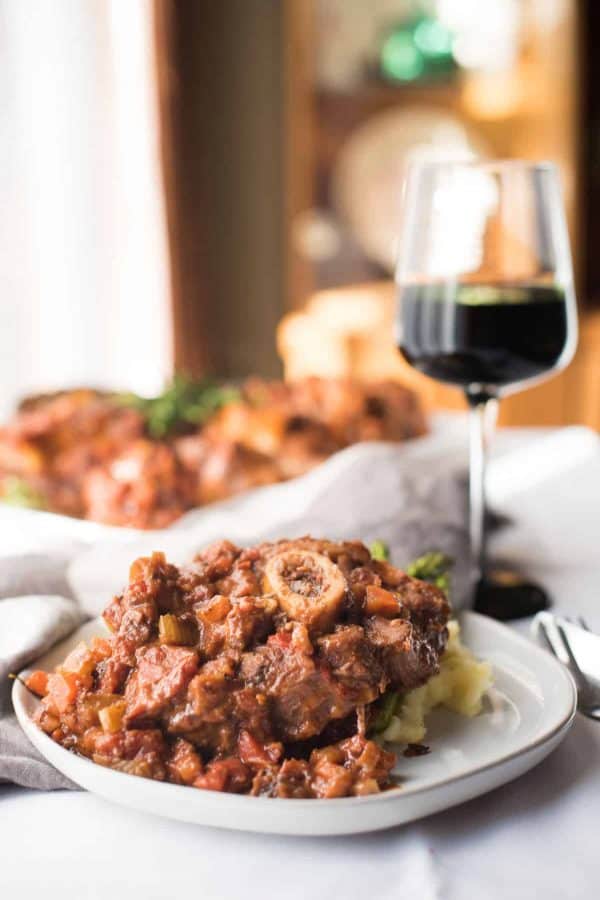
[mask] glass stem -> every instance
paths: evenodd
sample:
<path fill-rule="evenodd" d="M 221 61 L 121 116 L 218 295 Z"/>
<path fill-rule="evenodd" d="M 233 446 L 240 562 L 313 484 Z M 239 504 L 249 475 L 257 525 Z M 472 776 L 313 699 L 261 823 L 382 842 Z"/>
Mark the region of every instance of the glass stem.
<path fill-rule="evenodd" d="M 484 575 L 486 567 L 487 524 L 486 519 L 486 495 L 485 484 L 489 447 L 496 423 L 498 408 L 497 398 L 482 391 L 467 390 L 467 398 L 470 409 L 470 539 L 472 563 L 478 579 Z"/>

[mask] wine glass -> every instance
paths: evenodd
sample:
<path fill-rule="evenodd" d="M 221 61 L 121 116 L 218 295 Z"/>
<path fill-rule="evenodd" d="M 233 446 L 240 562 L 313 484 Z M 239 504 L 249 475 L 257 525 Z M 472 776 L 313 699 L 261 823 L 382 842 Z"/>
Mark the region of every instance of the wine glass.
<path fill-rule="evenodd" d="M 476 575 L 475 608 L 501 619 L 532 614 L 548 605 L 544 591 L 510 572 L 494 573 L 486 558 L 485 478 L 487 451 L 500 397 L 531 386 L 566 367 L 574 354 L 577 340 L 577 318 L 570 251 L 557 171 L 551 163 L 516 160 L 425 162 L 411 167 L 405 186 L 397 278 L 399 289 L 398 317 L 400 350 L 411 366 L 435 379 L 462 387 L 470 409 L 470 534 L 473 568 Z"/>

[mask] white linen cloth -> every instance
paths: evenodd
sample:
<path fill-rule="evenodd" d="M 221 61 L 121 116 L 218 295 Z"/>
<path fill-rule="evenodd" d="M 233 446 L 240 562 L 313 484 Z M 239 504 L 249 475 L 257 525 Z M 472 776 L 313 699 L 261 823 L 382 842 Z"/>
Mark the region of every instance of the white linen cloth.
<path fill-rule="evenodd" d="M 46 900 L 63 899 L 65 890 L 85 898 L 105 898 L 107 890 L 126 892 L 130 900 L 158 900 L 184 890 L 198 890 L 206 900 L 284 898 L 400 898 L 463 900 L 527 900 L 538 896 L 548 900 L 584 900 L 597 896 L 600 879 L 600 855 L 597 849 L 597 820 L 600 807 L 600 724 L 579 717 L 564 743 L 539 767 L 512 783 L 461 806 L 419 822 L 380 833 L 340 838 L 288 838 L 219 831 L 170 821 L 121 809 L 87 793 L 26 791 L 0 786 L 0 884 L 7 896 L 36 899 L 42 887 Z M 540 580 L 553 594 L 557 608 L 569 615 L 584 614 L 592 628 L 600 630 L 597 547 L 600 530 L 600 452 L 591 441 L 585 454 L 574 455 L 575 466 L 563 457 L 557 463 L 560 475 L 506 499 L 501 508 L 516 524 L 495 536 L 493 551 L 522 561 L 531 576 Z M 536 434 L 520 432 L 498 443 L 528 443 Z M 520 471 L 523 460 L 517 451 L 512 459 Z"/>

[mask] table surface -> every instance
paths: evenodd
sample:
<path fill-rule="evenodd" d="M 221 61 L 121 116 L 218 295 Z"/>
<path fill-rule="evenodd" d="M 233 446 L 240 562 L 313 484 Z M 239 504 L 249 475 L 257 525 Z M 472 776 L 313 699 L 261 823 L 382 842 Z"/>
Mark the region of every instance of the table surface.
<path fill-rule="evenodd" d="M 579 716 L 564 743 L 539 767 L 514 782 L 466 804 L 417 823 L 379 833 L 340 838 L 289 838 L 222 831 L 174 822 L 124 809 L 83 792 L 40 792 L 0 787 L 0 894 L 9 898 L 105 898 L 107 888 L 134 900 L 173 897 L 177 889 L 196 889 L 205 900 L 253 897 L 302 898 L 363 897 L 398 898 L 411 889 L 418 900 L 441 898 L 508 898 L 589 898 L 597 896 L 600 868 L 597 834 L 597 812 L 600 808 L 600 725 Z M 515 523 L 494 537 L 493 552 L 516 561 L 550 590 L 558 610 L 586 616 L 591 626 L 600 631 L 599 536 L 600 532 L 600 451 L 570 467 L 563 460 L 560 473 L 512 496 L 499 506 Z M 498 444 L 500 450 L 538 440 L 539 434 L 530 430 L 503 435 Z M 526 631 L 527 621 L 514 626 Z"/>

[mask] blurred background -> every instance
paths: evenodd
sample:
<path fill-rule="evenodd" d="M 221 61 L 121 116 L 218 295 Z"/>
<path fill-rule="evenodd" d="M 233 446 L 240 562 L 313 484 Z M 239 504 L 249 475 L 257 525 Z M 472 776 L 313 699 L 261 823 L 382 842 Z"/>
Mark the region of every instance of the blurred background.
<path fill-rule="evenodd" d="M 429 382 L 402 362 L 393 343 L 393 275 L 403 179 L 408 163 L 418 158 L 517 157 L 552 159 L 560 169 L 572 243 L 581 317 L 580 346 L 574 363 L 556 379 L 507 400 L 501 413 L 504 424 L 586 424 L 600 428 L 600 222 L 593 213 L 600 202 L 600 76 L 594 50 L 600 40 L 600 5 L 588 0 L 229 0 L 0 0 L 0 141 L 3 211 L 0 228 L 0 414 L 5 417 L 24 394 L 85 384 L 155 394 L 175 369 L 192 375 L 301 377 L 308 374 L 398 378 L 418 387 L 428 408 L 462 408 L 461 392 Z"/>

